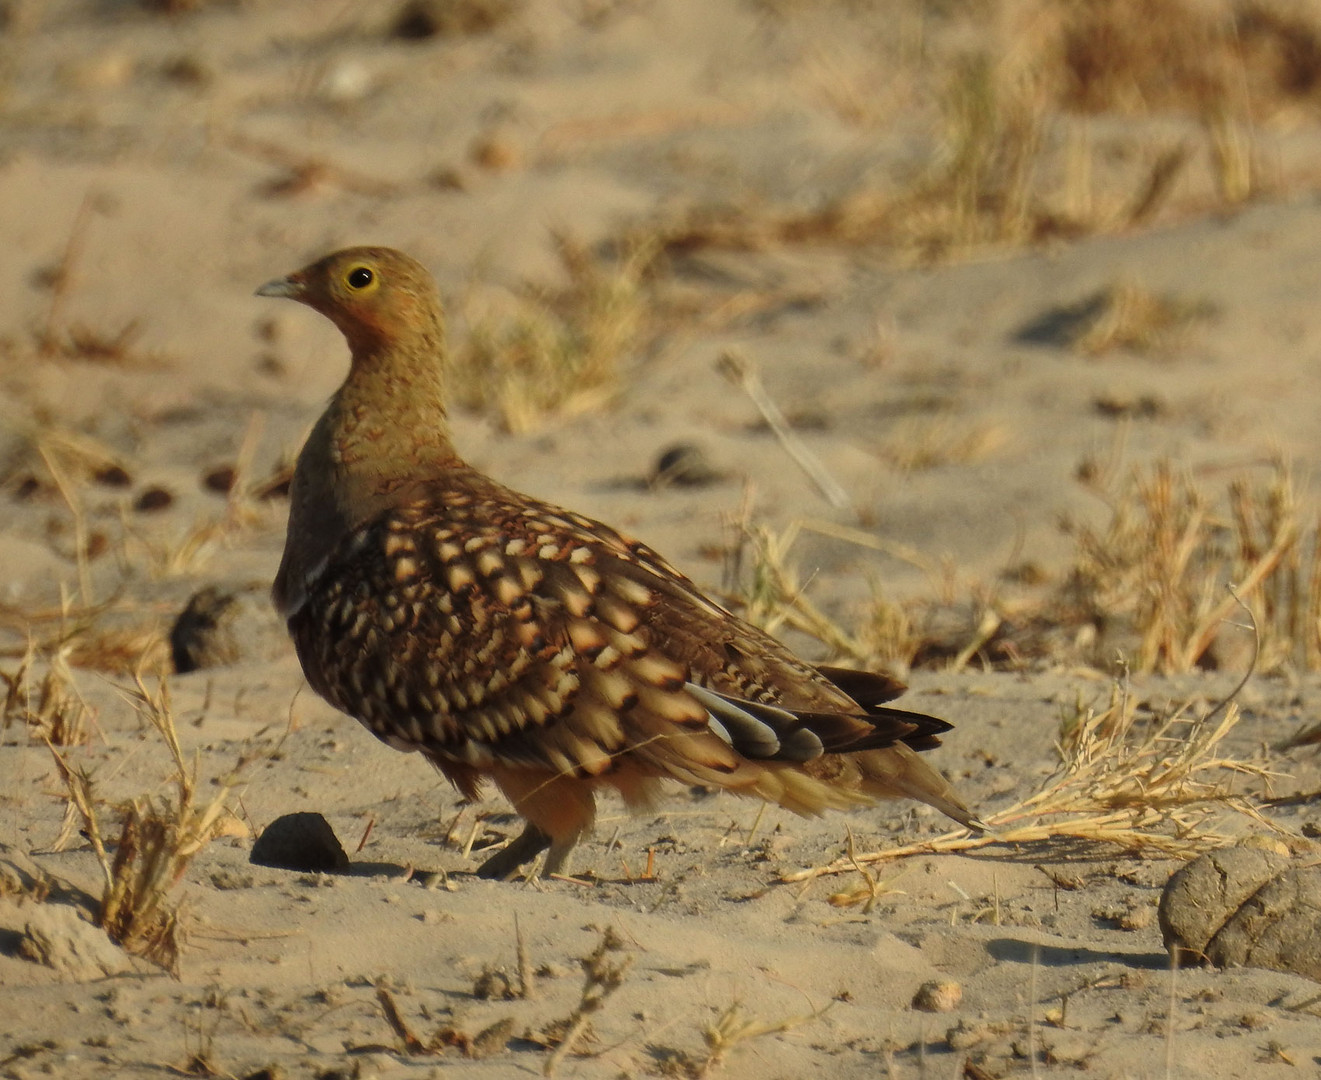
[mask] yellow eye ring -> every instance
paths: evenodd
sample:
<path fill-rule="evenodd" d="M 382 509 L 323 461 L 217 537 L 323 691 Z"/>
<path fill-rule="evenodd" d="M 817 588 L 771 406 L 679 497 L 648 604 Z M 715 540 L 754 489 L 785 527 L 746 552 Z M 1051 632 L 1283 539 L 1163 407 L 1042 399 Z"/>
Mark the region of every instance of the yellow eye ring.
<path fill-rule="evenodd" d="M 359 292 L 375 283 L 376 277 L 372 270 L 365 266 L 357 266 L 348 271 L 344 279 L 349 288 Z"/>

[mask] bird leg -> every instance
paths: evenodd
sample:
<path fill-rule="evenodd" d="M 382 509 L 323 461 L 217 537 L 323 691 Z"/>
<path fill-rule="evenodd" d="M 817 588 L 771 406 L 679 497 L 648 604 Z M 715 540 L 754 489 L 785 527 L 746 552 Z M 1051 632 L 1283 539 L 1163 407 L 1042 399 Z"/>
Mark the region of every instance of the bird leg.
<path fill-rule="evenodd" d="M 566 875 L 570 873 L 569 864 L 570 853 L 581 837 L 582 833 L 575 833 L 568 837 L 555 840 L 550 844 L 541 872 L 542 876 L 549 877 L 556 875 Z"/>
<path fill-rule="evenodd" d="M 492 778 L 527 823 L 524 832 L 503 850 L 482 865 L 478 872 L 483 877 L 508 877 L 542 851 L 549 849 L 541 872 L 543 876 L 566 873 L 569 855 L 575 845 L 591 830 L 595 815 L 595 795 L 590 783 L 574 776 L 522 768 L 498 767 L 491 771 Z"/>
<path fill-rule="evenodd" d="M 552 845 L 551 837 L 529 822 L 522 833 L 502 849 L 482 863 L 476 872 L 479 877 L 496 880 L 510 880 L 521 867 Z"/>

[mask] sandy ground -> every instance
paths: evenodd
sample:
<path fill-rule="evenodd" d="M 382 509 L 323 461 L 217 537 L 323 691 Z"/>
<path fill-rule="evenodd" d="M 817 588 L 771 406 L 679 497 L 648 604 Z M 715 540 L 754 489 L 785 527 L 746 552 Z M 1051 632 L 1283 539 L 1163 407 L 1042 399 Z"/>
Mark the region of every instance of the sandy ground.
<path fill-rule="evenodd" d="M 50 635 L 62 597 L 129 639 L 165 628 L 201 586 L 266 588 L 279 554 L 287 505 L 278 498 L 230 506 L 202 477 L 241 458 L 256 479 L 287 461 L 345 368 L 336 331 L 309 312 L 252 297 L 255 286 L 339 245 L 381 242 L 408 250 L 436 272 L 462 340 L 473 311 L 511 305 L 525 284 L 561 281 L 552 229 L 593 245 L 665 209 L 693 205 L 814 204 L 874 176 L 897 176 L 936 151 L 930 103 L 888 67 L 921 46 L 938 58 L 964 33 L 918 4 L 889 19 L 839 4 L 776 9 L 699 0 L 570 4 L 528 0 L 489 32 L 408 42 L 389 33 L 396 5 L 303 0 L 205 4 L 170 16 L 125 2 L 14 0 L 0 34 L 0 290 L 0 465 L 5 473 L 0 592 L 10 672 L 30 635 Z M 381 746 L 307 692 L 294 657 L 257 606 L 239 664 L 170 678 L 180 737 L 204 784 L 251 757 L 230 800 L 240 826 L 202 850 L 180 884 L 187 934 L 177 979 L 110 951 L 61 973 L 18 955 L 27 919 L 100 890 L 96 860 L 79 838 L 56 852 L 65 802 L 47 748 L 10 723 L 0 744 L 0 858 L 61 882 L 45 905 L 0 895 L 0 1076 L 229 1076 L 508 1076 L 541 1073 L 549 1054 L 535 1040 L 580 1004 L 581 960 L 611 931 L 627 972 L 558 1076 L 686 1075 L 711 1057 L 702 1032 L 732 1010 L 767 1029 L 708 1064 L 712 1076 L 956 1077 L 1077 1071 L 1103 1077 L 1287 1075 L 1321 1062 L 1314 982 L 1266 969 L 1170 971 L 1153 906 L 1174 864 L 1049 845 L 976 856 L 921 856 L 879 870 L 885 892 L 868 912 L 826 902 L 861 875 L 784 885 L 780 876 L 840 857 L 850 831 L 861 850 L 944 831 L 935 814 L 903 804 L 809 823 L 730 798 L 677 790 L 658 816 L 629 818 L 611 804 L 578 862 L 595 883 L 494 884 L 469 878 L 477 849 L 514 833 L 516 820 L 496 801 L 467 809 L 424 763 Z M 1103 510 L 1074 480 L 1078 464 L 1122 444 L 1133 463 L 1171 455 L 1213 480 L 1288 456 L 1307 507 L 1320 480 L 1313 405 L 1321 388 L 1321 210 L 1314 195 L 1288 192 L 1233 213 L 1172 214 L 1141 230 L 918 268 L 865 248 L 827 244 L 692 253 L 673 268 L 696 311 L 620 362 L 619 392 L 609 406 L 510 435 L 488 416 L 455 415 L 456 439 L 469 458 L 504 481 L 631 530 L 715 589 L 729 520 L 744 510 L 777 530 L 802 519 L 859 527 L 986 581 L 1018 558 L 1058 567 L 1068 548 L 1058 518 Z M 1095 672 L 912 674 L 911 703 L 958 725 L 934 759 L 983 815 L 1031 793 L 1054 768 L 1061 710 L 1109 692 Z M 1029 332 L 1055 312 L 1123 280 L 1188 300 L 1210 313 L 1171 354 L 1085 357 Z M 70 751 L 109 802 L 167 790 L 167 752 L 124 693 L 126 678 L 74 666 L 73 679 L 95 716 L 91 742 Z M 931 584 L 912 564 L 807 531 L 794 554 L 817 600 L 847 623 L 878 586 L 901 598 Z M 1321 683 L 1305 677 L 1250 684 L 1234 749 L 1283 773 L 1276 793 L 1315 790 L 1321 771 L 1308 750 L 1284 760 L 1265 751 L 1312 721 Z M 731 346 L 748 355 L 852 504 L 831 507 L 712 365 Z M 249 864 L 253 833 L 295 810 L 324 813 L 351 854 L 351 873 L 313 876 Z M 706 488 L 639 489 L 664 448 L 695 441 L 727 479 Z M 984 450 L 928 468 L 900 467 L 894 448 L 932 427 L 977 435 Z M 453 1046 L 405 1054 L 377 999 L 384 988 L 423 1042 L 442 1029 L 474 1036 L 503 1021 L 476 1058 Z M 1215 701 L 1233 678 L 1141 679 L 1135 690 L 1149 702 Z M 42 331 L 110 340 L 134 327 L 113 359 L 40 354 Z M 1303 125 L 1262 134 L 1281 169 L 1321 152 L 1315 131 Z M 933 978 L 959 982 L 963 1000 L 943 1015 L 913 1009 L 917 988 Z M 65 435 L 95 446 L 125 475 L 77 475 Z M 517 981 L 517 933 L 538 976 L 534 998 L 503 996 Z M 1285 829 L 1307 824 L 1307 805 L 1277 812 Z M 873 103 L 863 120 L 839 106 L 843 96 Z M 96 556 L 80 571 L 74 552 L 90 535 Z M 1147 402 L 1128 420 L 1106 404 Z"/>

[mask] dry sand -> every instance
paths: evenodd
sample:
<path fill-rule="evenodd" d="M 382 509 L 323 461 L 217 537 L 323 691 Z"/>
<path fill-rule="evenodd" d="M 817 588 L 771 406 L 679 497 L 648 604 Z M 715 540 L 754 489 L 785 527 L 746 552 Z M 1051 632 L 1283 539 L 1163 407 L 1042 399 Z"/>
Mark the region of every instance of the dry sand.
<path fill-rule="evenodd" d="M 405 41 L 388 34 L 396 5 L 318 0 L 201 4 L 173 15 L 110 0 L 12 0 L 0 36 L 0 254 L 4 501 L 0 590 L 12 671 L 29 633 L 48 637 L 62 596 L 107 604 L 97 618 L 127 635 L 166 628 L 198 587 L 266 587 L 279 554 L 286 505 L 277 498 L 230 508 L 201 478 L 247 453 L 256 478 L 288 459 L 345 368 L 343 342 L 324 319 L 251 296 L 256 285 L 336 246 L 370 241 L 404 248 L 436 271 L 462 340 L 470 312 L 509 309 L 523 284 L 561 282 L 552 228 L 594 245 L 667 206 L 816 204 L 871 177 L 904 175 L 937 152 L 931 105 L 898 71 L 920 49 L 947 56 L 969 31 L 918 3 L 875 15 L 843 3 L 781 8 L 691 0 L 573 4 L 531 0 L 488 33 Z M 1170 971 L 1153 908 L 1173 863 L 1049 845 L 980 856 L 921 856 L 877 870 L 885 890 L 870 912 L 826 903 L 861 875 L 786 886 L 779 876 L 840 857 L 850 830 L 860 850 L 944 831 L 935 814 L 903 804 L 810 822 L 723 796 L 677 790 L 658 816 L 629 818 L 611 804 L 577 864 L 596 884 L 478 882 L 464 842 L 495 843 L 517 824 L 497 801 L 466 809 L 421 759 L 391 752 L 308 693 L 291 652 L 256 605 L 241 663 L 170 678 L 184 753 L 197 756 L 202 798 L 243 752 L 254 756 L 229 801 L 242 825 L 201 851 L 180 885 L 187 935 L 177 980 L 106 947 L 62 972 L 21 958 L 17 945 L 33 912 L 100 891 L 96 859 L 79 837 L 55 852 L 65 801 L 47 749 L 13 723 L 0 744 L 0 856 L 68 883 L 44 905 L 0 897 L 0 1076 L 177 1076 L 370 1077 L 539 1075 L 548 1053 L 528 1036 L 570 1016 L 583 988 L 579 964 L 611 929 L 631 965 L 559 1076 L 678 1075 L 713 1052 L 702 1033 L 734 1007 L 766 1032 L 729 1048 L 709 1069 L 726 1077 L 1038 1075 L 1078 1070 L 1100 1077 L 1292 1075 L 1321 1063 L 1315 983 L 1273 970 Z M 1016 557 L 1058 567 L 1067 550 L 1060 514 L 1103 515 L 1073 477 L 1084 457 L 1108 454 L 1122 428 L 1129 461 L 1174 456 L 1213 480 L 1284 454 L 1297 462 L 1305 506 L 1320 479 L 1313 403 L 1321 399 L 1321 212 L 1314 195 L 1286 194 L 1232 213 L 1172 213 L 1144 229 L 921 268 L 839 243 L 688 254 L 675 271 L 696 312 L 620 363 L 620 390 L 609 406 L 509 435 L 488 416 L 455 416 L 461 450 L 503 481 L 631 530 L 716 589 L 726 522 L 750 499 L 755 519 L 778 529 L 802 518 L 860 527 L 987 581 Z M 1109 692 L 1094 672 L 913 675 L 909 701 L 958 725 L 935 759 L 983 815 L 1030 793 L 1055 766 L 1060 711 Z M 1213 312 L 1171 355 L 1086 357 L 1023 330 L 1121 280 L 1172 293 Z M 96 722 L 89 744 L 68 751 L 109 802 L 167 790 L 168 754 L 112 675 L 73 668 Z M 900 598 L 930 585 L 911 564 L 808 532 L 794 553 L 819 602 L 848 623 L 879 583 Z M 712 364 L 730 346 L 754 359 L 772 397 L 805 423 L 803 436 L 854 504 L 841 510 L 826 503 Z M 324 813 L 350 852 L 352 873 L 313 876 L 249 865 L 251 833 L 294 810 Z M 1250 684 L 1235 752 L 1255 756 L 1312 721 L 1320 684 L 1310 677 Z M 126 488 L 69 477 L 77 520 L 33 446 L 54 428 L 92 440 L 128 472 Z M 639 490 L 660 451 L 694 441 L 729 479 L 702 489 Z M 473 1035 L 507 1020 L 477 1059 L 456 1048 L 406 1055 L 377 998 L 384 987 L 423 1041 L 442 1028 Z M 138 321 L 126 354 L 113 361 L 37 355 L 42 328 L 114 336 Z M 899 450 L 936 422 L 985 448 L 929 469 L 898 467 Z M 1139 679 L 1135 692 L 1153 703 L 1215 700 L 1233 678 Z M 1321 153 L 1314 124 L 1263 134 L 1282 169 Z M 1321 771 L 1307 750 L 1269 758 L 1281 793 L 1316 789 Z M 944 1015 L 911 1008 L 918 987 L 935 978 L 959 982 L 963 1000 Z M 516 927 L 539 974 L 534 999 L 504 998 L 498 974 L 517 984 Z M 102 549 L 79 581 L 77 521 Z M 1101 404 L 1146 401 L 1136 420 L 1116 420 Z M 1297 831 L 1312 815 L 1308 806 L 1278 811 L 1279 824 Z M 150 488 L 170 493 L 164 508 L 141 509 Z M 74 237 L 67 281 L 48 287 Z M 290 162 L 319 163 L 286 187 Z"/>

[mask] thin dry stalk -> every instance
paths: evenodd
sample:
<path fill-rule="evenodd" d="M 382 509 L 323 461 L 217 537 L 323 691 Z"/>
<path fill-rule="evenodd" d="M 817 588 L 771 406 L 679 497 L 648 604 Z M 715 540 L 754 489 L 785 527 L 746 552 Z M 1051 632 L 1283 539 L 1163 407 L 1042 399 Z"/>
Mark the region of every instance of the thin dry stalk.
<path fill-rule="evenodd" d="M 830 864 L 785 875 L 782 881 L 791 882 L 857 870 L 857 866 L 920 854 L 965 852 L 1065 839 L 1117 846 L 1125 850 L 1185 859 L 1230 841 L 1230 836 L 1214 831 L 1214 820 L 1229 810 L 1264 824 L 1253 803 L 1234 790 L 1236 779 L 1246 776 L 1268 781 L 1270 775 L 1258 765 L 1221 753 L 1220 746 L 1239 721 L 1240 712 L 1234 703 L 1195 720 L 1178 713 L 1152 726 L 1139 725 L 1134 700 L 1116 686 L 1106 710 L 1081 709 L 1063 728 L 1060 749 L 1063 763 L 1038 792 L 985 819 L 986 832 L 976 836 L 963 829 L 929 840 L 869 853 L 853 853 Z"/>
<path fill-rule="evenodd" d="M 86 519 L 81 502 L 65 472 L 47 452 L 44 447 L 40 447 L 41 455 L 70 512 L 73 523 L 75 542 L 75 552 L 80 596 L 84 604 L 93 604 L 94 600 L 90 569 L 88 534 Z"/>
<path fill-rule="evenodd" d="M 516 948 L 519 997 L 525 1000 L 531 1000 L 537 998 L 536 976 L 527 945 L 516 912 L 514 917 Z"/>
<path fill-rule="evenodd" d="M 376 995 L 386 1021 L 402 1042 L 404 1051 L 411 1055 L 422 1055 L 436 1052 L 436 1048 L 430 1046 L 415 1034 L 404 1018 L 388 988 L 377 986 Z"/>
<path fill-rule="evenodd" d="M 837 508 L 847 507 L 850 503 L 848 494 L 793 430 L 783 413 L 768 392 L 752 362 L 736 350 L 726 350 L 719 357 L 716 364 L 717 371 L 730 382 L 744 391 L 753 402 L 787 454 L 808 477 L 831 505 Z"/>
<path fill-rule="evenodd" d="M 1245 122 L 1218 108 L 1206 116 L 1204 124 L 1217 192 L 1221 200 L 1229 206 L 1241 204 L 1261 195 L 1264 184 L 1261 165 L 1258 160 L 1250 119 Z"/>
<path fill-rule="evenodd" d="M 75 266 L 81 254 L 92 212 L 96 209 L 98 200 L 89 190 L 81 201 L 59 262 L 50 274 L 51 292 L 51 301 L 42 330 L 38 334 L 38 351 L 42 357 L 56 356 L 61 350 L 58 328 L 62 325 L 64 307 L 72 281 Z"/>

